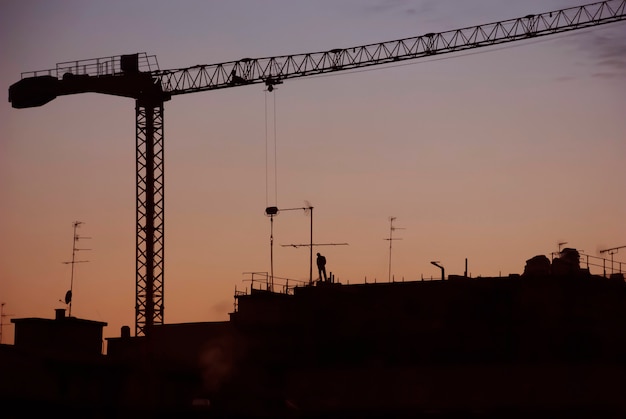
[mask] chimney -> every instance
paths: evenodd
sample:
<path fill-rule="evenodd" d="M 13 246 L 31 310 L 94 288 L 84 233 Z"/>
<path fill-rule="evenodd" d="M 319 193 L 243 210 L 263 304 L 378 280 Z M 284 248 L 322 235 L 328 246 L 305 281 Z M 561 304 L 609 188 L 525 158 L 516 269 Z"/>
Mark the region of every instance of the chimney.
<path fill-rule="evenodd" d="M 121 329 L 121 338 L 126 339 L 130 339 L 130 327 L 128 326 L 122 326 Z"/>
<path fill-rule="evenodd" d="M 55 309 L 55 319 L 58 320 L 63 320 L 65 317 L 65 312 L 66 310 L 62 308 L 58 308 L 60 309 Z"/>

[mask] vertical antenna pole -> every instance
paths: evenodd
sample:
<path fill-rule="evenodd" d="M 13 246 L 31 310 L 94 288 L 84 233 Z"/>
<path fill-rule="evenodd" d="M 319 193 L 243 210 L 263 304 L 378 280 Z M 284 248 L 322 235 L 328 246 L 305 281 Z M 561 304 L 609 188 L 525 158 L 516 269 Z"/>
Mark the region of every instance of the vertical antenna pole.
<path fill-rule="evenodd" d="M 274 277 L 273 260 L 273 220 L 274 216 L 278 214 L 280 210 L 274 206 L 272 207 L 266 207 L 265 211 L 265 215 L 270 217 L 270 267 L 269 282 L 268 286 L 266 280 L 266 289 L 273 292 Z"/>
<path fill-rule="evenodd" d="M 1 303 L 0 304 L 0 345 L 2 342 L 3 331 L 4 321 L 4 309 L 5 303 L 3 302 Z"/>
<path fill-rule="evenodd" d="M 310 268 L 309 285 L 313 284 L 312 283 L 312 270 L 313 250 L 313 207 L 309 206 L 311 218 L 310 225 L 310 243 L 309 247 L 310 251 Z"/>
<path fill-rule="evenodd" d="M 273 215 L 270 215 L 271 230 L 270 237 L 270 283 L 269 288 L 270 286 L 270 291 L 273 291 L 274 278 L 273 259 Z"/>
<path fill-rule="evenodd" d="M 78 238 L 76 232 L 78 226 L 83 223 L 79 221 L 75 221 L 73 224 L 73 245 L 72 252 L 71 269 L 70 292 L 70 296 L 74 295 L 73 294 L 74 267 L 75 263 L 76 245 Z M 70 297 L 69 302 L 69 308 L 68 317 L 71 317 L 72 305 L 72 300 Z"/>
<path fill-rule="evenodd" d="M 390 225 L 390 233 L 389 238 L 383 239 L 389 241 L 389 255 L 388 276 L 388 282 L 391 282 L 391 269 L 392 263 L 391 265 L 392 255 L 392 241 L 394 240 L 401 240 L 401 238 L 396 238 L 394 239 L 392 236 L 394 230 L 399 229 L 405 229 L 403 228 L 394 227 L 393 224 L 396 219 L 396 217 L 389 217 Z"/>
<path fill-rule="evenodd" d="M 4 313 L 4 309 L 5 303 L 4 302 L 0 303 L 0 344 L 1 344 L 3 340 L 4 325 L 8 325 L 10 324 L 5 324 L 4 320 L 7 316 L 8 317 L 12 316 L 12 314 L 6 314 Z"/>
<path fill-rule="evenodd" d="M 69 291 L 65 294 L 65 303 L 68 304 L 68 317 L 71 317 L 73 297 L 74 268 L 74 264 L 89 262 L 85 260 L 77 261 L 75 257 L 77 252 L 81 250 L 91 250 L 89 249 L 83 249 L 77 248 L 77 242 L 81 239 L 89 239 L 90 237 L 78 236 L 77 231 L 78 227 L 84 223 L 80 221 L 73 221 L 73 239 L 72 254 L 72 258 L 70 262 L 62 262 L 65 264 L 71 264 L 71 272 L 70 287 Z"/>
<path fill-rule="evenodd" d="M 392 245 L 393 237 L 392 239 L 393 227 L 393 223 L 395 219 L 395 217 L 390 217 L 390 226 L 389 247 L 389 256 L 388 277 L 388 282 L 391 282 L 391 270 L 392 250 Z"/>

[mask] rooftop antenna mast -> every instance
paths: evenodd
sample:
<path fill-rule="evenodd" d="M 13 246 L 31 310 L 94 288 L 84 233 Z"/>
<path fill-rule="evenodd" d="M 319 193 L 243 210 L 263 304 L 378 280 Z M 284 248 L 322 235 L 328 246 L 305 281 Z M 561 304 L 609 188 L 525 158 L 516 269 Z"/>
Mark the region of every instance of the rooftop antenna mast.
<path fill-rule="evenodd" d="M 72 303 L 73 286 L 74 278 L 74 265 L 78 263 L 85 263 L 89 261 L 85 260 L 76 260 L 76 255 L 78 251 L 87 250 L 92 250 L 90 249 L 82 249 L 77 247 L 78 241 L 82 239 L 90 239 L 91 237 L 78 236 L 77 229 L 84 223 L 80 221 L 73 221 L 73 236 L 72 257 L 72 261 L 62 263 L 71 265 L 71 272 L 70 289 L 66 292 L 65 299 L 65 304 L 67 304 L 69 308 L 68 317 L 71 317 Z"/>
<path fill-rule="evenodd" d="M 618 252 L 619 249 L 626 248 L 626 245 L 622 246 L 621 246 L 605 249 L 600 251 L 601 254 L 605 253 L 609 253 L 611 257 L 611 273 L 614 273 L 614 262 L 613 255 Z M 606 276 L 606 272 L 604 272 L 605 277 Z"/>
<path fill-rule="evenodd" d="M 265 211 L 265 215 L 270 216 L 271 225 L 270 246 L 271 250 L 270 285 L 270 289 L 273 290 L 273 221 L 273 217 L 281 211 L 303 210 L 306 215 L 310 215 L 310 275 L 309 282 L 312 283 L 312 262 L 313 258 L 312 254 L 313 242 L 313 211 L 314 207 L 307 201 L 305 201 L 305 207 L 301 207 L 281 209 L 277 207 L 267 207 Z"/>
<path fill-rule="evenodd" d="M 1 303 L 0 304 L 0 344 L 2 344 L 3 332 L 3 328 L 5 324 L 9 325 L 4 322 L 4 320 L 6 317 L 12 316 L 12 314 L 6 314 L 4 313 L 4 309 L 5 303 L 3 302 Z"/>
<path fill-rule="evenodd" d="M 270 232 L 270 285 L 269 283 L 270 290 L 273 290 L 273 280 L 274 276 L 273 267 L 273 218 L 277 215 L 279 211 L 277 207 L 273 206 L 274 207 L 267 207 L 265 211 L 265 215 L 270 217 L 270 227 L 271 225 Z"/>
<path fill-rule="evenodd" d="M 563 241 L 562 241 L 557 243 L 558 248 L 558 252 L 551 252 L 552 260 L 554 259 L 555 255 L 559 258 L 561 254 L 562 246 L 566 245 L 569 242 Z"/>
<path fill-rule="evenodd" d="M 404 230 L 405 228 L 398 227 L 394 227 L 394 225 L 393 224 L 397 217 L 395 217 L 391 216 L 390 218 L 389 216 L 390 226 L 390 232 L 389 237 L 384 239 L 389 241 L 389 257 L 388 278 L 388 282 L 391 282 L 392 250 L 392 241 L 395 240 L 403 240 L 400 238 L 393 238 L 393 231 L 398 230 Z"/>

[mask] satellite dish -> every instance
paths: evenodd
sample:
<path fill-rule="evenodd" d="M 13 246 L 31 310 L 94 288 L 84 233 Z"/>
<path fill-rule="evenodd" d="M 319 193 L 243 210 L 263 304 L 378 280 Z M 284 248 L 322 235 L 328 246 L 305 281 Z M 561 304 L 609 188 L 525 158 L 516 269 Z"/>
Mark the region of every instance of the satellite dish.
<path fill-rule="evenodd" d="M 65 303 L 68 304 L 71 302 L 72 296 L 72 291 L 70 290 L 68 290 L 65 295 Z"/>

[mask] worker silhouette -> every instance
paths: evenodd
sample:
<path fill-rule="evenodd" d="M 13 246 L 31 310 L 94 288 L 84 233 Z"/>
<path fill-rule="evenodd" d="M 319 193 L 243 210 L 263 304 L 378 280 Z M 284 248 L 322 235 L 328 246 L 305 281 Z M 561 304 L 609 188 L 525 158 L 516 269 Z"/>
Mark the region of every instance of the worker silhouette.
<path fill-rule="evenodd" d="M 317 263 L 320 282 L 322 279 L 322 275 L 323 273 L 324 281 L 327 281 L 326 266 L 326 258 L 322 255 L 319 253 L 317 253 Z"/>

